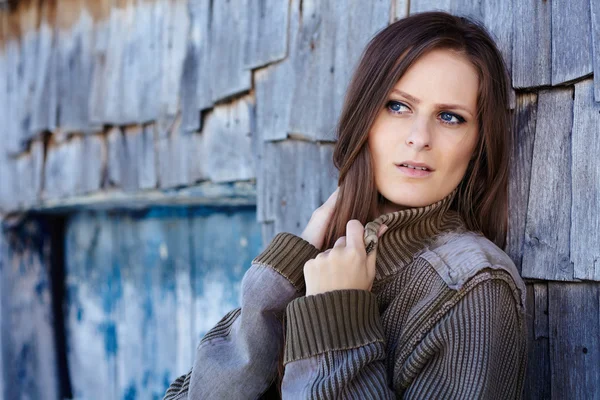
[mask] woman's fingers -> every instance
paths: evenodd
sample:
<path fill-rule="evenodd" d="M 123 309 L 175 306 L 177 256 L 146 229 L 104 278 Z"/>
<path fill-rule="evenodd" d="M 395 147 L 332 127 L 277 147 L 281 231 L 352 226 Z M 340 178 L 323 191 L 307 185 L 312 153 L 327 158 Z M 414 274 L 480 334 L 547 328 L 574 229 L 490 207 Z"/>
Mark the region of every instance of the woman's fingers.
<path fill-rule="evenodd" d="M 346 237 L 344 236 L 340 236 L 336 241 L 333 247 L 345 247 L 346 245 Z"/>

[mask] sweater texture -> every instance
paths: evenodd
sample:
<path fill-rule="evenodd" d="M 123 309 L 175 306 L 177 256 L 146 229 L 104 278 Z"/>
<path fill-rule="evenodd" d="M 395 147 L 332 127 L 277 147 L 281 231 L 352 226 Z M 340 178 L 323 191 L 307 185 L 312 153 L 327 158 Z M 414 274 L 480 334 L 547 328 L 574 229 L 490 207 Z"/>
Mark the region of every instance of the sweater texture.
<path fill-rule="evenodd" d="M 468 231 L 458 213 L 449 208 L 457 189 L 435 204 L 383 214 L 365 225 L 365 249 L 377 248 L 376 275 L 371 291 L 354 289 L 338 290 L 306 296 L 303 274 L 304 263 L 318 254 L 319 250 L 298 236 L 287 232 L 278 233 L 264 251 L 254 259 L 242 282 L 242 306 L 228 313 L 199 343 L 193 368 L 172 383 L 165 396 L 166 400 L 208 398 L 236 399 L 279 398 L 273 387 L 277 372 L 277 361 L 282 350 L 285 369 L 281 396 L 285 399 L 394 399 L 521 399 L 523 390 L 528 348 L 525 320 L 525 286 L 514 264 L 504 252 L 480 233 Z M 382 223 L 389 229 L 377 240 L 376 233 Z M 285 317 L 285 340 L 280 326 Z"/>

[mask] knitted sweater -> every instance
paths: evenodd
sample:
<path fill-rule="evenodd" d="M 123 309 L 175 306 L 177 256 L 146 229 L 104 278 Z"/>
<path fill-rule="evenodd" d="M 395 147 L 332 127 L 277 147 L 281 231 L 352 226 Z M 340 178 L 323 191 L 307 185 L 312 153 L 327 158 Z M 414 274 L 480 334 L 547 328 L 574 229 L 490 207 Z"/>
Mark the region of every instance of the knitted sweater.
<path fill-rule="evenodd" d="M 328 399 L 333 398 L 372 399 L 521 399 L 528 353 L 525 319 L 525 286 L 510 258 L 499 248 L 481 234 L 465 230 L 464 224 L 457 212 L 448 209 L 457 190 L 433 205 L 383 214 L 365 226 L 365 246 L 369 247 L 380 225 L 385 222 L 389 229 L 379 238 L 375 280 L 371 291 L 354 289 L 338 290 L 306 296 L 303 275 L 303 264 L 318 254 L 319 250 L 298 236 L 287 232 L 278 233 L 263 252 L 253 260 L 242 281 L 241 307 L 231 310 L 200 341 L 192 369 L 171 384 L 164 399 L 254 399 L 279 398 L 273 386 L 277 373 L 277 363 L 282 350 L 285 369 L 282 387 L 283 399 Z M 285 342 L 283 336 L 282 321 L 285 315 Z"/>

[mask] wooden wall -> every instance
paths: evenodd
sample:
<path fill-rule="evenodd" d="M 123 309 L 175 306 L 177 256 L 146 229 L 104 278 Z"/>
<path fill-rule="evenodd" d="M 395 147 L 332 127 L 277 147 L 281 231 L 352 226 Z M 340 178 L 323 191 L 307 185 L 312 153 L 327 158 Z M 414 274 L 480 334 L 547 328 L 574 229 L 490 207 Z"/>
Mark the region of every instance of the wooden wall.
<path fill-rule="evenodd" d="M 0 12 L 0 211 L 6 213 L 92 196 L 99 198 L 117 192 L 141 194 L 209 182 L 256 181 L 258 216 L 265 242 L 281 230 L 299 233 L 313 211 L 335 189 L 337 173 L 332 166 L 333 130 L 350 74 L 365 44 L 373 34 L 393 21 L 415 12 L 437 9 L 478 17 L 493 33 L 509 65 L 514 90 L 512 99 L 517 135 L 511 179 L 510 231 L 507 250 L 528 282 L 530 336 L 532 340 L 526 393 L 528 398 L 600 398 L 599 302 L 600 260 L 600 34 L 600 2 L 593 0 L 430 1 L 426 0 L 321 1 L 101 0 L 22 1 Z"/>

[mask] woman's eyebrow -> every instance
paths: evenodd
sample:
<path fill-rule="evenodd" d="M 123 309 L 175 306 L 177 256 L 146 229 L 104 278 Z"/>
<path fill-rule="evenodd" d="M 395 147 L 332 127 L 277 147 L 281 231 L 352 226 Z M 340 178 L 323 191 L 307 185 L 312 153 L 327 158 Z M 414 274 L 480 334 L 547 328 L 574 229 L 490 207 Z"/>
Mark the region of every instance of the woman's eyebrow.
<path fill-rule="evenodd" d="M 438 108 L 453 109 L 459 109 L 463 110 L 467 112 L 472 116 L 472 115 L 471 111 L 466 107 L 458 104 L 440 103 L 442 104 L 438 104 L 434 105 Z M 403 96 L 412 102 L 416 103 L 414 104 L 419 104 L 420 100 L 413 96 L 405 92 L 398 89 L 394 89 L 393 88 L 392 93 L 396 93 L 402 96 Z"/>

